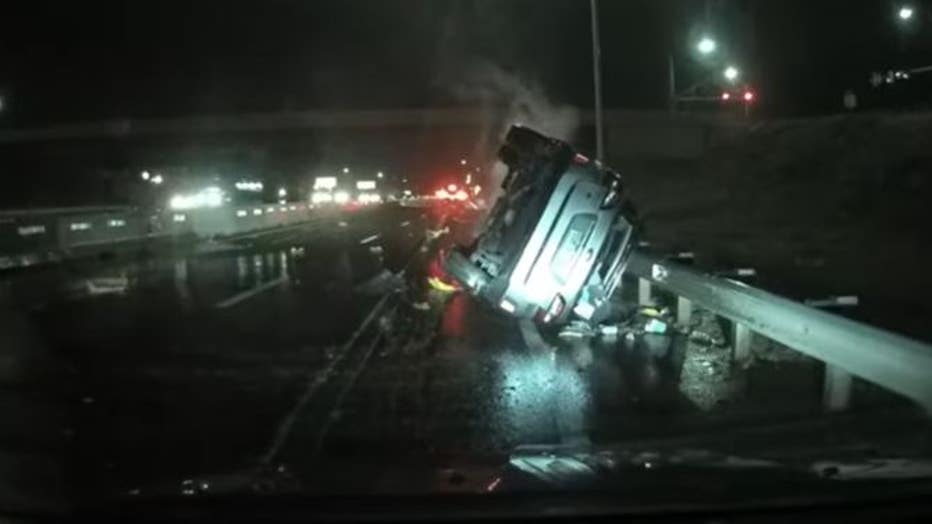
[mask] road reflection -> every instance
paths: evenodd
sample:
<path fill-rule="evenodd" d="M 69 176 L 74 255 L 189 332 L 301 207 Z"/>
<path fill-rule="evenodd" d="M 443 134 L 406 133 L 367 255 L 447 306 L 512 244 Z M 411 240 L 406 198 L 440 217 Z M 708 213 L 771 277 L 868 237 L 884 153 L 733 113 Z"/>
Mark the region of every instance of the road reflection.
<path fill-rule="evenodd" d="M 527 443 L 566 443 L 586 440 L 587 430 L 587 421 L 592 405 L 592 394 L 586 376 L 576 368 L 559 359 L 553 359 L 547 355 L 508 351 L 497 356 L 500 374 L 493 409 L 497 430 L 518 442 Z"/>

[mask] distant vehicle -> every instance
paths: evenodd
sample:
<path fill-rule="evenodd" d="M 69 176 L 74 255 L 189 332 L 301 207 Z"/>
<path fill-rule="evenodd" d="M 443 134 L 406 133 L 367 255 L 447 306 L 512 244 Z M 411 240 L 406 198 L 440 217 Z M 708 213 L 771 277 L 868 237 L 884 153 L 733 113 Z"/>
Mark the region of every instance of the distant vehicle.
<path fill-rule="evenodd" d="M 504 192 L 496 201 L 478 236 L 471 245 L 451 250 L 445 261 L 445 269 L 468 291 L 507 313 L 520 318 L 533 318 L 545 323 L 558 324 L 570 320 L 573 315 L 586 321 L 597 322 L 604 316 L 608 299 L 617 288 L 632 245 L 633 226 L 631 209 L 623 194 L 620 174 L 574 151 L 570 145 L 521 126 L 512 126 L 499 153 L 499 159 L 509 169 L 502 185 Z"/>

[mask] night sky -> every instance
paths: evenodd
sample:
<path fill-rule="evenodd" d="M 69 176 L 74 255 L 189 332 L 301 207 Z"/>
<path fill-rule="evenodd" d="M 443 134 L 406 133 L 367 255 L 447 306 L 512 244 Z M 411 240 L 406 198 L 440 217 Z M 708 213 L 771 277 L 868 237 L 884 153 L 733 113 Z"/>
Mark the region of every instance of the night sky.
<path fill-rule="evenodd" d="M 589 4 L 586 0 L 462 0 L 276 1 L 254 2 L 90 2 L 30 1 L 7 7 L 0 23 L 0 91 L 5 102 L 0 127 L 21 127 L 48 123 L 120 117 L 167 116 L 329 108 L 387 108 L 468 105 L 476 95 L 476 71 L 491 65 L 539 87 L 556 103 L 583 106 L 592 104 Z M 898 3 L 885 0 L 716 0 L 706 1 L 601 0 L 606 107 L 661 109 L 665 102 L 667 53 L 675 51 L 681 85 L 695 80 L 703 67 L 690 56 L 690 42 L 707 27 L 716 35 L 726 56 L 740 65 L 761 95 L 762 112 L 772 115 L 795 115 L 837 111 L 845 87 L 865 87 L 868 73 L 875 67 L 927 65 L 932 20 L 918 20 L 911 32 L 898 28 L 893 14 Z"/>

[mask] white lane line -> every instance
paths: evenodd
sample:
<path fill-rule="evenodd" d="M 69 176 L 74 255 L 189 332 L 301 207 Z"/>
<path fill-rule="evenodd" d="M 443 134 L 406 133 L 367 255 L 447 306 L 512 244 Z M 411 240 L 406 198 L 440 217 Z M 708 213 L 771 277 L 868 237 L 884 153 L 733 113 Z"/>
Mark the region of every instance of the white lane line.
<path fill-rule="evenodd" d="M 377 317 L 387 302 L 392 293 L 387 293 L 375 304 L 366 317 L 353 333 L 348 341 L 342 345 L 339 351 L 328 363 L 325 368 L 313 374 L 300 398 L 281 422 L 276 431 L 272 443 L 260 459 L 262 464 L 269 465 L 275 460 L 291 433 L 292 429 L 305 407 L 316 394 L 321 387 L 330 379 L 337 365 L 345 358 L 362 334 Z M 378 340 L 382 337 L 376 336 L 374 339 Z"/>
<path fill-rule="evenodd" d="M 287 276 L 283 276 L 268 282 L 266 282 L 254 288 L 244 291 L 217 303 L 215 307 L 219 309 L 225 309 L 236 305 L 263 292 L 278 286 L 287 281 L 288 277 Z"/>
<path fill-rule="evenodd" d="M 407 221 L 403 221 L 400 225 L 400 227 L 406 227 L 410 225 L 410 220 L 405 220 Z"/>
<path fill-rule="evenodd" d="M 364 245 L 376 240 L 381 236 L 377 234 L 363 239 L 360 242 L 361 245 Z"/>

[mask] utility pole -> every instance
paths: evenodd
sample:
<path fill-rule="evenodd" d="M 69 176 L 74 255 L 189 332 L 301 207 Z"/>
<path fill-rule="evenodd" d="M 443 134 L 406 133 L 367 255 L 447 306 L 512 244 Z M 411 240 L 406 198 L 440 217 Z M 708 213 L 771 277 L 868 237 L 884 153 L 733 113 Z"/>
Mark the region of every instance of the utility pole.
<path fill-rule="evenodd" d="M 598 4 L 597 0 L 590 0 L 592 35 L 593 61 L 593 70 L 595 105 L 596 148 L 596 154 L 597 160 L 604 160 L 603 124 L 602 105 L 601 78 L 601 58 L 598 15 Z"/>

